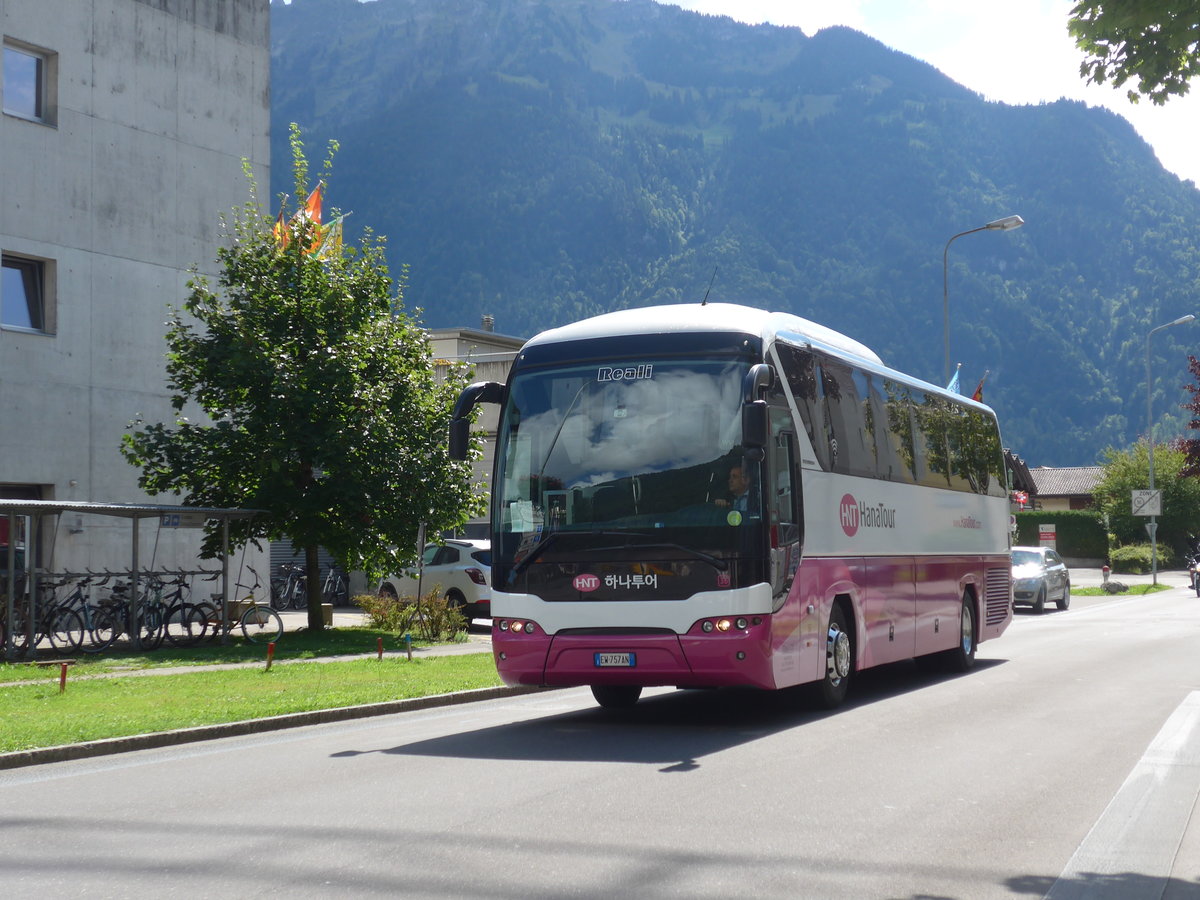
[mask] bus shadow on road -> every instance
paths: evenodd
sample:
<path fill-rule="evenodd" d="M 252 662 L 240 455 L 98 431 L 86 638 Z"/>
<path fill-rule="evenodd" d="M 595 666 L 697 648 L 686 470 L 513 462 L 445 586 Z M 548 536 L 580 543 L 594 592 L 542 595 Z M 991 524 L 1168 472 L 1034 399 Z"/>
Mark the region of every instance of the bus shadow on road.
<path fill-rule="evenodd" d="M 1005 883 L 1013 893 L 1036 896 L 1054 900 L 1061 898 L 1160 898 L 1164 900 L 1197 900 L 1200 896 L 1200 879 L 1191 882 L 1171 877 L 1163 877 L 1126 871 L 1113 873 L 1082 872 L 1077 875 L 1056 878 L 1052 876 L 1021 876 L 1008 879 Z"/>
<path fill-rule="evenodd" d="M 335 758 L 351 758 L 367 753 L 491 760 L 628 762 L 663 766 L 662 772 L 684 772 L 698 769 L 703 757 L 874 704 L 891 701 L 905 694 L 972 677 L 972 672 L 960 676 L 924 672 L 912 661 L 877 667 L 857 674 L 846 703 L 834 712 L 818 708 L 807 688 L 766 691 L 737 688 L 677 691 L 646 696 L 630 710 L 607 710 L 599 707 L 553 714 L 531 720 L 502 725 L 370 751 L 345 750 L 331 755 Z M 977 660 L 974 672 L 1002 664 L 1003 660 Z"/>

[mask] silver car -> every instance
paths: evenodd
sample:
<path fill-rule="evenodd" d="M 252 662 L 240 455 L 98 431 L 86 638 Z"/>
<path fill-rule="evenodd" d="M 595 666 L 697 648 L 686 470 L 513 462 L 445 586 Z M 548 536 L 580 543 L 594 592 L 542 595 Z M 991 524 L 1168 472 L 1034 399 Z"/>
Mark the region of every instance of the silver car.
<path fill-rule="evenodd" d="M 1014 604 L 1030 605 L 1036 614 L 1044 613 L 1047 600 L 1054 599 L 1059 610 L 1066 610 L 1070 604 L 1070 576 L 1066 565 L 1055 550 L 1042 547 L 1013 547 L 1011 552 L 1013 592 Z"/>

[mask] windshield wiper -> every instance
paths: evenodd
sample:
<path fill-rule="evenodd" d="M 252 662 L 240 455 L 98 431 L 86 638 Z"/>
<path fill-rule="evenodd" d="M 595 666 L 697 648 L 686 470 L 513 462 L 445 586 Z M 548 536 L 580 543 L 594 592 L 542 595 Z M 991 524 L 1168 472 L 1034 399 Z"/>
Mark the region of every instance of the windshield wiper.
<path fill-rule="evenodd" d="M 627 541 L 624 545 L 610 547 L 590 548 L 596 551 L 607 551 L 624 549 L 629 547 L 636 546 L 640 549 L 672 549 L 681 551 L 694 557 L 714 567 L 719 571 L 726 571 L 729 567 L 728 561 L 696 549 L 676 543 L 633 544 Z M 626 537 L 649 537 L 649 535 L 634 533 L 621 533 Z"/>
<path fill-rule="evenodd" d="M 652 535 L 636 532 L 600 531 L 569 531 L 567 532 L 552 532 L 537 543 L 530 552 L 511 568 L 510 578 L 516 578 L 543 553 L 562 534 L 592 537 L 613 537 L 626 539 L 623 544 L 610 546 L 578 548 L 584 552 L 593 553 L 627 549 L 631 547 L 642 549 L 671 549 L 681 551 L 712 566 L 719 571 L 726 571 L 729 567 L 728 561 L 696 549 L 676 543 L 665 542 L 644 544 L 631 542 L 628 538 L 651 538 Z"/>
<path fill-rule="evenodd" d="M 571 530 L 551 532 L 543 538 L 519 561 L 514 564 L 511 571 L 511 577 L 516 577 L 537 559 L 552 544 L 562 535 L 589 537 L 616 537 L 620 538 L 637 537 L 651 537 L 651 535 L 618 531 L 604 531 Z M 627 542 L 621 547 L 582 547 L 577 549 L 583 552 L 592 552 L 622 549 L 632 545 Z M 649 545 L 653 546 L 677 546 L 675 545 Z M 699 551 L 689 551 L 695 553 Z"/>

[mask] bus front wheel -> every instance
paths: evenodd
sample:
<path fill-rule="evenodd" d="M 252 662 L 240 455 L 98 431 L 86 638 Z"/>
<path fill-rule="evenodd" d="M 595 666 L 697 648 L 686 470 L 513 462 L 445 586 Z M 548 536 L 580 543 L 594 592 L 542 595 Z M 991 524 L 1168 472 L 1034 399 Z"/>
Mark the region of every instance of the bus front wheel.
<path fill-rule="evenodd" d="M 832 611 L 827 632 L 826 655 L 826 670 L 823 678 L 818 687 L 818 699 L 821 705 L 828 709 L 832 709 L 840 705 L 846 697 L 853 667 L 853 643 L 847 624 L 843 607 L 835 606 Z"/>
<path fill-rule="evenodd" d="M 591 690 L 595 699 L 600 706 L 607 709 L 625 709 L 633 707 L 639 698 L 642 690 L 641 686 L 617 685 L 592 685 Z"/>
<path fill-rule="evenodd" d="M 966 672 L 974 666 L 976 650 L 976 637 L 974 607 L 968 594 L 964 594 L 961 607 L 959 641 L 955 648 L 949 651 L 945 658 L 950 670 L 956 672 Z"/>

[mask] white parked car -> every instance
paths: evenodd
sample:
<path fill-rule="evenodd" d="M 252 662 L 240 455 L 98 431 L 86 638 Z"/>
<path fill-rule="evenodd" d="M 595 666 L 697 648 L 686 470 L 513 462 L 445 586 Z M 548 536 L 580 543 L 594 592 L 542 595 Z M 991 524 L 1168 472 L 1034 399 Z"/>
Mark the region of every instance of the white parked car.
<path fill-rule="evenodd" d="M 424 551 L 420 590 L 425 595 L 437 588 L 451 605 L 458 606 L 469 623 L 474 618 L 490 618 L 490 601 L 491 597 L 490 570 L 491 559 L 490 542 L 486 540 L 450 539 L 441 544 L 428 544 Z M 418 590 L 418 573 L 415 568 L 402 574 L 383 578 L 377 592 L 383 596 L 416 598 Z"/>

